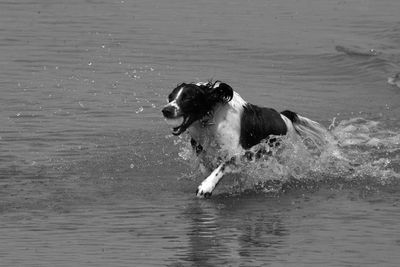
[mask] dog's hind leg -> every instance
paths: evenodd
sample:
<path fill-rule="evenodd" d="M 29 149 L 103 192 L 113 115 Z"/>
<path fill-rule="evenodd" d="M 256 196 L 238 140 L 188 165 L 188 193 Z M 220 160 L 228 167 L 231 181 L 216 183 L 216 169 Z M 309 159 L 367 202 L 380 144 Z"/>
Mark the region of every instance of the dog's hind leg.
<path fill-rule="evenodd" d="M 234 162 L 236 158 L 232 158 L 232 160 L 222 163 L 200 184 L 196 192 L 197 197 L 203 197 L 207 198 L 211 196 L 212 192 L 217 185 L 225 174 L 233 172 L 235 164 Z"/>

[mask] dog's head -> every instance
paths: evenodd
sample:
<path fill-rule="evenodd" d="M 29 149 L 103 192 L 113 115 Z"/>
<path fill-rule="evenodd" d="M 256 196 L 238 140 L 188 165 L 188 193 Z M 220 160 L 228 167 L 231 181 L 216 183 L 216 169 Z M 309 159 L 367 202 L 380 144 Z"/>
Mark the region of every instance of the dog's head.
<path fill-rule="evenodd" d="M 172 90 L 168 97 L 168 104 L 161 110 L 168 124 L 173 125 L 173 135 L 179 135 L 185 131 L 194 122 L 201 119 L 205 116 L 219 103 L 227 103 L 233 98 L 233 89 L 228 85 L 222 82 L 216 81 L 217 82 L 199 83 L 196 84 L 192 83 L 188 84 L 182 83 Z"/>

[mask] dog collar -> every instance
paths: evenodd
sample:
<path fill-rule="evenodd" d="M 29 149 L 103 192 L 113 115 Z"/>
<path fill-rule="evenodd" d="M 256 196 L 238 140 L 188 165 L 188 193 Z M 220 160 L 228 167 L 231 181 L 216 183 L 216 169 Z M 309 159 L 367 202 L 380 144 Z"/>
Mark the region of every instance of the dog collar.
<path fill-rule="evenodd" d="M 200 122 L 202 126 L 202 127 L 206 127 L 214 124 L 214 122 L 212 120 L 212 114 L 213 113 L 209 112 L 200 120 Z"/>

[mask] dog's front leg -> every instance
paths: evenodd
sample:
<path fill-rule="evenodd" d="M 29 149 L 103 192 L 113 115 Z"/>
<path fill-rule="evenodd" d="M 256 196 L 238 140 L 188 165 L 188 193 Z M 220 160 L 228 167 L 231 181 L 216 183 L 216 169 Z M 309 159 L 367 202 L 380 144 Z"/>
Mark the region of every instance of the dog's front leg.
<path fill-rule="evenodd" d="M 226 170 L 226 163 L 222 163 L 200 184 L 195 194 L 199 197 L 204 197 L 206 198 L 211 196 L 212 192 L 223 176 L 225 174 Z"/>
<path fill-rule="evenodd" d="M 220 181 L 225 174 L 228 173 L 232 172 L 232 168 L 234 164 L 233 160 L 222 163 L 199 185 L 199 186 L 196 192 L 197 197 L 204 197 L 206 198 L 211 196 L 212 192 L 216 186 Z"/>
<path fill-rule="evenodd" d="M 263 155 L 266 154 L 268 155 L 268 151 L 262 148 L 255 151 L 248 150 L 243 154 L 232 157 L 229 161 L 224 162 L 217 167 L 198 187 L 196 193 L 197 197 L 204 197 L 206 198 L 211 196 L 213 191 L 225 174 L 229 173 L 233 173 L 238 171 L 237 164 L 236 164 L 238 160 L 243 161 L 250 161 L 258 159 Z"/>

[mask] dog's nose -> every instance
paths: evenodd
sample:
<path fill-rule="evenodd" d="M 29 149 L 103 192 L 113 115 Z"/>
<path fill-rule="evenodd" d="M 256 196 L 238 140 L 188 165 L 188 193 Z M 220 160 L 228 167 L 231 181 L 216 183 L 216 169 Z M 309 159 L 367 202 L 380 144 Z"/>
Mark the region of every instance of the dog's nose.
<path fill-rule="evenodd" d="M 162 109 L 162 114 L 163 112 L 164 117 L 169 118 L 173 117 L 175 112 L 175 111 L 174 107 L 170 106 L 167 106 Z"/>

